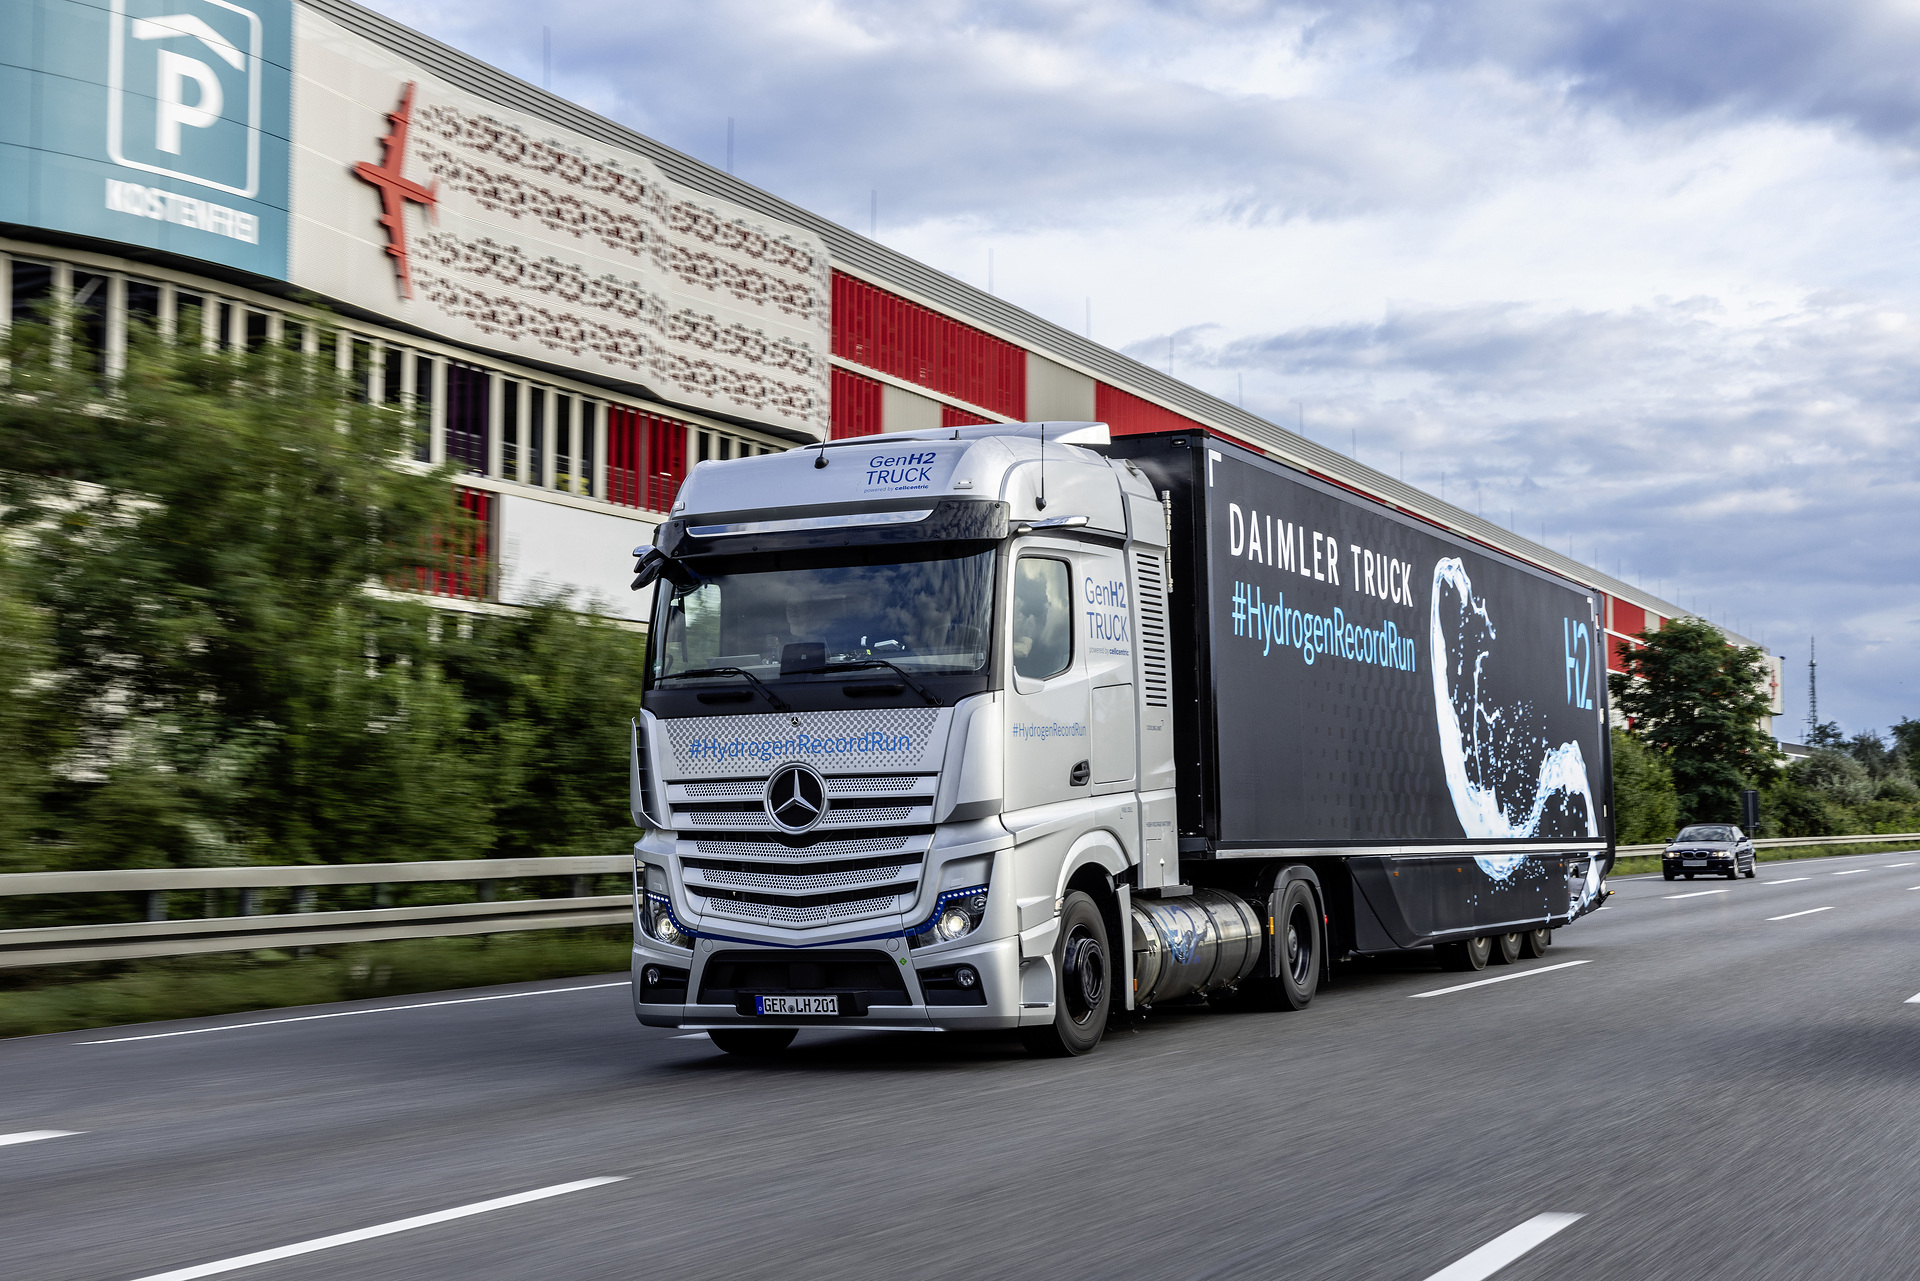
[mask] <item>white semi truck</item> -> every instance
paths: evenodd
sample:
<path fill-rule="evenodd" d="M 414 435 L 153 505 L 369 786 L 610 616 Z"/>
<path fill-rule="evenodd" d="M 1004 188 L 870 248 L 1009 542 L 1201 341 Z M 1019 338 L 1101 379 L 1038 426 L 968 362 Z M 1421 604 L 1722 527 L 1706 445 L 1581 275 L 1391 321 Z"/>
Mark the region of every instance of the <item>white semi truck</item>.
<path fill-rule="evenodd" d="M 1455 969 L 1542 953 L 1558 928 L 1600 904 L 1612 853 L 1603 635 L 1589 591 L 1322 479 L 1198 432 L 1111 438 L 1100 423 L 1021 423 L 869 437 L 695 467 L 651 547 L 637 549 L 635 589 L 654 589 L 644 710 L 633 721 L 630 801 L 637 825 L 633 1002 L 643 1024 L 705 1030 L 729 1053 L 777 1054 L 802 1027 L 1015 1031 L 1036 1054 L 1086 1053 L 1121 1012 L 1212 999 L 1304 1008 L 1339 958 L 1430 946 Z"/>

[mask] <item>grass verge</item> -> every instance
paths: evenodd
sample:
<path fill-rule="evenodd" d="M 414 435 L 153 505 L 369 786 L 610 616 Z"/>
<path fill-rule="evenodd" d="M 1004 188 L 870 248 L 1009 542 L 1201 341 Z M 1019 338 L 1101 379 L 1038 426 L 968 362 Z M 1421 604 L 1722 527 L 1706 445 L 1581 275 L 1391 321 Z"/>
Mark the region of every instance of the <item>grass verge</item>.
<path fill-rule="evenodd" d="M 1898 842 L 1866 842 L 1843 846 L 1796 846 L 1764 848 L 1757 851 L 1757 860 L 1763 862 L 1893 852 L 1909 852 L 1915 849 L 1913 841 Z M 1611 874 L 1617 876 L 1644 873 L 1658 873 L 1662 870 L 1660 855 L 1650 855 L 1619 859 Z"/>
<path fill-rule="evenodd" d="M 263 951 L 0 973 L 0 1036 L 26 1035 L 619 971 L 629 966 L 630 933 L 618 927 L 472 937 L 420 939 L 320 947 L 303 956 L 288 951 Z"/>

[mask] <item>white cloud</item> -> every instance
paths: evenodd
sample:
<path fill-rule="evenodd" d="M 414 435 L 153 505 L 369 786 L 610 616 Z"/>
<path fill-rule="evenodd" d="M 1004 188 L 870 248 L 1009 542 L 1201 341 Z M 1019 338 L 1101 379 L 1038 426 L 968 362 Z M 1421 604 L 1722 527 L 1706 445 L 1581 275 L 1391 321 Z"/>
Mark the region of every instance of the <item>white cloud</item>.
<path fill-rule="evenodd" d="M 1822 636 L 1822 713 L 1858 730 L 1920 713 L 1920 691 L 1901 677 L 1920 641 L 1912 517 L 1920 492 L 1914 335 L 1920 303 L 1912 177 L 1920 119 L 1920 24 L 1910 6 L 1753 0 L 1307 5 L 1255 0 L 979 0 L 654 3 L 561 0 L 536 11 L 494 0 L 382 0 L 387 13 L 538 82 L 540 24 L 554 27 L 555 90 L 711 162 L 723 161 L 726 117 L 737 118 L 737 173 L 865 232 L 870 189 L 879 189 L 882 240 L 981 285 L 990 248 L 1001 294 L 1076 330 L 1092 297 L 1094 337 L 1164 367 L 1202 387 L 1290 425 L 1303 407 L 1308 434 L 1417 482 L 1566 549 L 1768 640 L 1803 664 L 1806 634 Z M 1788 735 L 1804 710 L 1804 683 L 1790 663 Z"/>

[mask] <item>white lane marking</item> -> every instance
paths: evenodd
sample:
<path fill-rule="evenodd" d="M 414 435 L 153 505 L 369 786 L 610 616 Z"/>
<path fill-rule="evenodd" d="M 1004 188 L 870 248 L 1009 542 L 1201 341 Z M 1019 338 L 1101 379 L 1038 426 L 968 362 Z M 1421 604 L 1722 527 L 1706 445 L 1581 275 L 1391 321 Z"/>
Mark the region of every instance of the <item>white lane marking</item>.
<path fill-rule="evenodd" d="M 1832 875 L 1841 876 L 1854 874 L 1858 874 L 1871 869 L 1852 869 L 1850 870 L 1833 872 Z"/>
<path fill-rule="evenodd" d="M 1887 865 L 1885 866 L 1890 869 L 1903 868 L 1914 866 L 1915 864 L 1911 862 Z"/>
<path fill-rule="evenodd" d="M 1811 877 L 1795 877 L 1791 878 L 1770 879 L 1760 882 L 1762 884 L 1783 884 L 1809 880 Z"/>
<path fill-rule="evenodd" d="M 66 1137 L 86 1133 L 82 1132 L 49 1129 L 5 1134 L 0 1134 L 0 1146 L 29 1143 L 62 1137 Z"/>
<path fill-rule="evenodd" d="M 1920 994 L 1917 994 L 1903 1003 L 1916 1004 L 1920 1004 Z"/>
<path fill-rule="evenodd" d="M 630 981 L 617 982 L 429 1002 L 259 1021 L 134 1036 L 77 1042 L 83 1045 L 113 1044 L 246 1029 L 266 1026 L 379 1014 L 564 993 L 630 986 Z"/>
<path fill-rule="evenodd" d="M 1541 1213 L 1503 1234 L 1445 1268 L 1429 1276 L 1425 1281 L 1482 1281 L 1582 1218 L 1582 1213 Z"/>
<path fill-rule="evenodd" d="M 319 1238 L 145 1277 L 137 1281 L 186 1281 L 287 1258 L 549 1198 L 624 1180 L 626 1176 L 606 1176 L 587 1179 L 548 1187 Z"/>
<path fill-rule="evenodd" d="M 1704 895 L 1723 894 L 1731 891 L 1723 888 L 1697 891 L 1679 894 L 1663 896 L 1666 900 L 1681 899 L 1695 897 Z"/>
<path fill-rule="evenodd" d="M 1780 921 L 1834 909 L 1830 906 L 1825 906 L 1812 909 L 1766 918 L 1769 921 Z"/>
<path fill-rule="evenodd" d="M 1410 994 L 1409 999 L 1421 999 L 1470 989 L 1520 978 L 1591 963 L 1591 960 L 1576 960 L 1522 971 L 1425 992 Z"/>
<path fill-rule="evenodd" d="M 709 1034 L 705 1032 L 698 1032 L 694 1033 L 676 1035 L 668 1039 L 710 1039 Z"/>

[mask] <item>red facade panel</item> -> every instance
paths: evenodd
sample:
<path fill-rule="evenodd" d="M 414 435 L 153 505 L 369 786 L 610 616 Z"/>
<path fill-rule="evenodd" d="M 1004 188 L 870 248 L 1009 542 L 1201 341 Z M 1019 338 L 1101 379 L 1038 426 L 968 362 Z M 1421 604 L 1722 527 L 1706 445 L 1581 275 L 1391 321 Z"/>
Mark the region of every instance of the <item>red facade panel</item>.
<path fill-rule="evenodd" d="M 421 564 L 412 571 L 412 582 L 405 585 L 427 594 L 479 600 L 490 597 L 493 573 L 491 542 L 494 495 L 488 492 L 456 486 L 453 497 L 461 516 L 438 525 L 428 536 Z"/>
<path fill-rule="evenodd" d="M 831 372 L 831 439 L 843 439 L 878 434 L 882 429 L 882 383 L 834 366 Z"/>
<path fill-rule="evenodd" d="M 1202 424 L 1137 396 L 1098 381 L 1095 387 L 1095 419 L 1107 423 L 1113 435 L 1118 436 L 1169 430 L 1207 430 Z"/>
<path fill-rule="evenodd" d="M 687 472 L 688 424 L 662 415 L 609 405 L 607 414 L 608 468 L 608 499 L 616 504 L 658 511 L 668 511 Z"/>
<path fill-rule="evenodd" d="M 833 279 L 832 351 L 836 355 L 918 385 L 1016 419 L 1024 417 L 1026 398 L 1026 352 L 1021 348 L 837 271 Z"/>
<path fill-rule="evenodd" d="M 943 429 L 986 424 L 992 420 L 943 404 L 942 408 L 941 425 Z"/>

